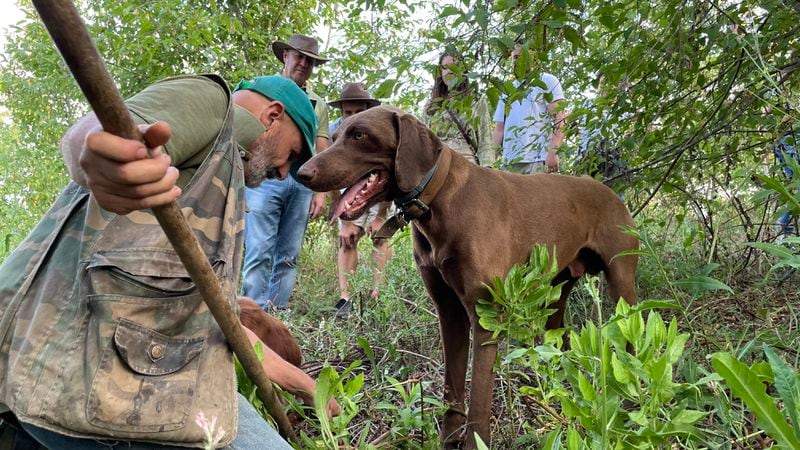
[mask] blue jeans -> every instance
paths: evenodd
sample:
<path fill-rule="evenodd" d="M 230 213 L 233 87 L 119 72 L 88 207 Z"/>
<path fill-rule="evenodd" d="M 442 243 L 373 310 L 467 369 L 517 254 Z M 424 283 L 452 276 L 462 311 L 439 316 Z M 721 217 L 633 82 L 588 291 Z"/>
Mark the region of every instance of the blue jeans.
<path fill-rule="evenodd" d="M 779 234 L 785 234 L 790 235 L 795 233 L 794 227 L 791 223 L 793 216 L 791 212 L 787 210 L 777 221 L 776 229 Z"/>
<path fill-rule="evenodd" d="M 296 282 L 297 264 L 309 216 L 309 209 L 313 192 L 298 182 L 289 175 L 285 180 L 269 179 L 256 188 L 246 188 L 247 203 L 250 210 L 246 215 L 245 234 L 245 247 L 242 294 L 256 301 L 265 310 L 269 305 L 276 307 L 286 307 Z"/>
<path fill-rule="evenodd" d="M 226 449 L 234 450 L 283 449 L 292 450 L 291 446 L 262 418 L 245 398 L 239 394 L 238 401 L 239 420 L 237 437 Z M 105 440 L 83 439 L 66 436 L 28 424 L 21 424 L 25 431 L 43 446 L 53 449 L 88 450 L 114 450 L 119 449 L 142 450 L 172 450 L 185 447 L 179 447 L 132 441 L 120 441 L 112 439 Z M 186 426 L 197 426 L 193 421 Z"/>

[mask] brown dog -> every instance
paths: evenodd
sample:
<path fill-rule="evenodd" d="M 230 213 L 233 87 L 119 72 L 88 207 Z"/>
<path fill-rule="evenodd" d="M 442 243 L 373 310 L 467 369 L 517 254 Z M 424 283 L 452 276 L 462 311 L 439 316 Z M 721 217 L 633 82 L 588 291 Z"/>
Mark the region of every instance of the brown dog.
<path fill-rule="evenodd" d="M 238 302 L 240 309 L 240 320 L 243 326 L 249 329 L 266 345 L 285 360 L 296 367 L 300 367 L 302 363 L 302 357 L 301 350 L 296 340 L 284 323 L 263 311 L 259 305 L 251 299 L 246 297 L 239 297 Z"/>
<path fill-rule="evenodd" d="M 606 272 L 611 296 L 616 299 L 622 296 L 630 303 L 635 303 L 634 278 L 637 256 L 613 257 L 621 252 L 638 248 L 638 241 L 620 230 L 620 225 L 633 226 L 634 222 L 623 204 L 611 190 L 592 179 L 555 175 L 515 175 L 474 165 L 447 147 L 426 127 L 412 116 L 392 107 L 376 107 L 349 118 L 338 131 L 333 145 L 304 164 L 298 173 L 301 181 L 314 191 L 323 192 L 350 186 L 332 210 L 333 216 L 347 219 L 358 216 L 371 205 L 381 200 L 394 200 L 405 220 L 413 220 L 414 256 L 425 285 L 438 310 L 445 364 L 445 400 L 449 406 L 442 423 L 442 439 L 444 448 L 457 448 L 466 436 L 466 447 L 475 448 L 473 432 L 477 432 L 485 442 L 489 443 L 493 380 L 492 368 L 497 350 L 495 345 L 483 345 L 492 335 L 479 325 L 475 308 L 478 298 L 490 299 L 486 286 L 496 276 L 504 276 L 513 265 L 526 262 L 534 245 L 540 243 L 557 252 L 559 274 L 554 283 L 565 282 L 557 311 L 548 322 L 548 328 L 561 327 L 566 299 L 572 286 L 583 273 Z M 470 326 L 474 334 L 472 343 L 473 369 L 468 415 L 464 413 L 465 384 Z"/>

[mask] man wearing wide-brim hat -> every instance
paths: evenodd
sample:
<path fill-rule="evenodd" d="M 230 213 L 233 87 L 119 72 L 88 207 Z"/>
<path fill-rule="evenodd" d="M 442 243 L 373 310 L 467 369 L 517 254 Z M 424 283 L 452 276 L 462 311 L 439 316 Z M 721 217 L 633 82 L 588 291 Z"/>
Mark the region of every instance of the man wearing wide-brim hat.
<path fill-rule="evenodd" d="M 381 227 L 386 219 L 391 202 L 381 202 L 369 208 L 361 217 L 348 221 L 339 219 L 339 246 L 337 258 L 340 293 L 340 297 L 335 305 L 336 317 L 343 318 L 347 316 L 352 309 L 348 284 L 348 278 L 353 276 L 357 267 L 358 259 L 358 253 L 357 248 L 359 239 L 366 234 L 371 235 Z M 329 131 L 331 136 L 341 124 L 351 116 L 360 112 L 381 104 L 379 100 L 372 98 L 363 83 L 346 83 L 343 87 L 340 98 L 329 103 L 330 107 L 340 108 L 342 116 L 332 123 Z M 377 297 L 381 276 L 387 260 L 392 255 L 387 239 L 373 239 L 373 251 L 372 255 L 375 269 L 374 280 L 373 298 Z"/>
<path fill-rule="evenodd" d="M 246 189 L 247 201 L 250 211 L 246 218 L 242 294 L 253 299 L 264 309 L 286 309 L 295 285 L 298 260 L 308 220 L 320 216 L 325 208 L 325 193 L 314 193 L 294 179 L 299 164 L 292 167 L 291 175 L 283 180 L 267 180 L 257 187 Z M 294 33 L 287 42 L 276 41 L 271 44 L 275 55 L 283 64 L 281 75 L 292 80 L 305 91 L 314 107 L 318 125 L 315 135 L 315 152 L 323 151 L 329 146 L 328 117 L 328 107 L 325 101 L 309 89 L 307 83 L 315 67 L 329 61 L 319 54 L 319 43 L 315 38 Z"/>
<path fill-rule="evenodd" d="M 341 92 L 341 97 L 334 101 L 329 102 L 328 105 L 334 108 L 339 108 L 341 111 L 341 117 L 332 122 L 329 127 L 329 135 L 332 136 L 334 131 L 340 126 L 343 120 L 352 115 L 370 108 L 382 104 L 379 100 L 372 98 L 363 83 L 345 83 Z"/>
<path fill-rule="evenodd" d="M 341 94 L 341 98 L 327 103 L 332 107 L 337 108 L 341 108 L 343 103 L 347 102 L 356 103 L 361 103 L 365 105 L 367 109 L 382 104 L 379 100 L 371 98 L 363 83 L 346 83 L 343 88 Z"/>
<path fill-rule="evenodd" d="M 315 38 L 299 34 L 295 34 L 290 37 L 288 44 L 279 40 L 272 43 L 273 52 L 280 62 L 285 63 L 284 58 L 284 51 L 289 49 L 294 50 L 308 57 L 314 61 L 314 65 L 321 65 L 328 61 L 328 59 L 320 56 L 318 42 Z"/>

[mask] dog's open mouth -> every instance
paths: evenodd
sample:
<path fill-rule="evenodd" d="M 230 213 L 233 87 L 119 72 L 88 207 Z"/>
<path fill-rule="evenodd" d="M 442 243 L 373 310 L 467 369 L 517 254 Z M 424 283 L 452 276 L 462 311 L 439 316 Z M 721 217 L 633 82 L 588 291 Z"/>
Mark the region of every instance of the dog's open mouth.
<path fill-rule="evenodd" d="M 376 197 L 383 192 L 388 180 L 388 175 L 386 171 L 376 170 L 359 180 L 347 189 L 341 196 L 337 203 L 331 206 L 331 221 L 340 218 L 346 220 L 353 220 L 359 217 L 371 206 L 377 202 Z"/>

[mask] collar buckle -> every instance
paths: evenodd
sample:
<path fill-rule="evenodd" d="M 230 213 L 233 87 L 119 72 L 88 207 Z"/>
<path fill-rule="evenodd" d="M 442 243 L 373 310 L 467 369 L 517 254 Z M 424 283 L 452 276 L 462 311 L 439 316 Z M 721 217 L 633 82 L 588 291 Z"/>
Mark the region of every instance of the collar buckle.
<path fill-rule="evenodd" d="M 430 211 L 430 207 L 428 205 L 418 198 L 413 198 L 403 203 L 398 205 L 400 212 L 399 216 L 407 223 L 424 215 Z"/>

